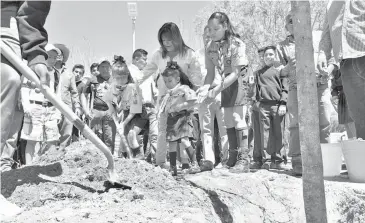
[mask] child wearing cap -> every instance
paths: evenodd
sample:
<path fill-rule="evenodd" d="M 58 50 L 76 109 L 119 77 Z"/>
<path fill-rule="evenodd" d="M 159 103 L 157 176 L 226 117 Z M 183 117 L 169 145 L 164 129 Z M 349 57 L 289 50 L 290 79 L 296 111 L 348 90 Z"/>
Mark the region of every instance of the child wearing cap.
<path fill-rule="evenodd" d="M 201 171 L 197 163 L 196 158 L 195 151 L 190 142 L 190 140 L 193 136 L 194 129 L 192 120 L 192 116 L 194 111 L 194 106 L 197 98 L 192 84 L 176 62 L 169 62 L 167 67 L 162 74 L 163 79 L 165 84 L 168 89 L 166 96 L 163 99 L 159 111 L 167 114 L 167 121 L 166 138 L 169 144 L 170 167 L 173 177 L 177 175 L 176 159 L 177 157 L 177 148 L 180 147 L 181 160 L 183 164 L 183 170 L 184 166 L 190 167 L 183 158 L 183 154 L 187 153 L 193 165 L 188 170 L 188 173 L 196 173 Z"/>
<path fill-rule="evenodd" d="M 21 139 L 27 140 L 25 152 L 25 159 L 26 165 L 31 165 L 34 157 L 35 147 L 38 142 L 46 142 L 48 149 L 54 149 L 60 137 L 58 125 L 61 119 L 61 113 L 54 107 L 52 103 L 47 100 L 42 93 L 30 88 L 26 83 L 29 81 L 24 77 L 24 83 L 21 89 L 21 98 L 24 111 L 24 121 L 23 128 L 21 132 Z M 48 66 L 48 70 L 50 73 L 54 72 L 53 67 L 56 62 L 56 58 L 61 54 L 60 50 L 50 45 L 46 46 L 48 57 L 47 62 Z M 57 84 L 53 75 L 49 75 L 48 81 L 51 88 L 56 92 L 57 90 Z"/>
<path fill-rule="evenodd" d="M 105 98 L 112 116 L 117 126 L 117 129 L 121 138 L 121 146 L 123 146 L 123 156 L 125 157 L 130 156 L 129 152 L 129 148 L 131 149 L 133 158 L 140 159 L 140 160 L 144 159 L 144 154 L 143 145 L 140 144 L 137 137 L 145 128 L 148 122 L 148 118 L 146 110 L 142 105 L 142 97 L 137 85 L 135 84 L 124 59 L 122 56 L 116 56 L 112 68 L 112 72 L 113 84 L 107 93 Z"/>

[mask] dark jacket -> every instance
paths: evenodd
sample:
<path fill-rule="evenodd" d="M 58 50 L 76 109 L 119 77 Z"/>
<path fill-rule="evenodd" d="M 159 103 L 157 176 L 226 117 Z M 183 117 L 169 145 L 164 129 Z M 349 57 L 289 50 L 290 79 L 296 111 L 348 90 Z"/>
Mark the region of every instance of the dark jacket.
<path fill-rule="evenodd" d="M 46 52 L 44 48 L 48 40 L 48 36 L 44 26 L 46 19 L 50 10 L 51 2 L 49 1 L 1 1 L 1 27 L 10 27 L 10 21 L 11 17 L 16 18 L 18 25 L 19 36 L 19 40 L 22 51 L 22 55 L 23 59 L 27 60 L 29 66 L 40 63 L 45 64 L 48 57 Z"/>
<path fill-rule="evenodd" d="M 282 105 L 286 105 L 288 96 L 288 81 L 287 77 L 281 76 L 281 70 L 282 66 L 277 68 L 266 66 L 255 72 L 256 76 L 256 100 L 264 103 L 267 102 L 275 102 Z"/>

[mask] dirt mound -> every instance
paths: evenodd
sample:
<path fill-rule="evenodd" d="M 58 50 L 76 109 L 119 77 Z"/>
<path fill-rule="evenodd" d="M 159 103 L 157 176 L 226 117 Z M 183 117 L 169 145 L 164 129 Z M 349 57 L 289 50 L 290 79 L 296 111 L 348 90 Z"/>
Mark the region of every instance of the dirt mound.
<path fill-rule="evenodd" d="M 186 184 L 175 180 L 167 171 L 151 165 L 143 161 L 131 160 L 117 160 L 115 165 L 122 182 L 132 186 L 132 190 L 121 190 L 105 188 L 105 184 L 107 173 L 106 169 L 107 163 L 106 158 L 89 142 L 73 143 L 64 154 L 53 150 L 34 161 L 36 165 L 6 172 L 2 174 L 2 186 L 1 193 L 11 202 L 26 210 L 10 222 L 50 222 L 54 221 L 75 222 L 176 222 L 218 222 L 210 201 L 207 195 L 202 191 Z"/>
<path fill-rule="evenodd" d="M 170 223 L 193 222 L 223 222 L 227 223 L 238 222 L 305 222 L 301 179 L 290 176 L 282 172 L 259 171 L 255 173 L 243 174 L 231 174 L 227 171 L 219 170 L 188 176 L 184 179 L 177 181 L 166 171 L 148 164 L 144 161 L 128 160 L 116 160 L 116 168 L 122 182 L 131 186 L 133 190 L 122 190 L 106 187 L 107 165 L 106 158 L 89 141 L 82 141 L 69 146 L 65 152 L 51 151 L 35 160 L 35 165 L 6 172 L 1 174 L 1 194 L 11 202 L 23 208 L 23 212 L 7 222 L 148 222 Z M 328 216 L 328 222 L 365 222 L 365 185 L 340 182 L 326 181 L 326 192 Z"/>
<path fill-rule="evenodd" d="M 186 177 L 193 185 L 203 190 L 214 200 L 215 208 L 223 207 L 221 213 L 224 218 L 224 222 L 240 222 L 244 223 L 257 222 L 306 222 L 305 218 L 302 187 L 302 179 L 290 176 L 284 172 L 276 171 L 270 172 L 264 169 L 254 173 L 236 175 L 225 171 L 214 170 L 212 173 L 202 173 L 199 175 L 191 175 Z M 355 184 L 347 182 L 338 182 L 345 179 L 332 179 L 325 181 L 326 202 L 328 222 L 358 222 L 356 223 L 365 222 L 365 184 Z"/>

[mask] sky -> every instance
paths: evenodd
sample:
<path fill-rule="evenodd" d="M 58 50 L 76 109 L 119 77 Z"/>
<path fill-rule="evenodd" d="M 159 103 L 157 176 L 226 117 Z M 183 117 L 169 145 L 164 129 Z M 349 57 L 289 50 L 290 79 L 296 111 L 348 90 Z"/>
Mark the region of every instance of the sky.
<path fill-rule="evenodd" d="M 111 60 L 114 55 L 121 55 L 130 63 L 132 55 L 132 21 L 128 15 L 127 2 L 125 1 L 53 1 L 50 12 L 45 25 L 49 38 L 49 43 L 64 43 L 71 51 L 70 58 L 66 66 L 70 68 L 76 63 L 80 63 L 88 67 L 92 62 L 96 62 L 101 58 L 105 57 Z M 173 22 L 178 25 L 183 34 L 183 38 L 187 45 L 195 49 L 200 49 L 203 45 L 201 37 L 195 34 L 193 21 L 199 10 L 212 3 L 205 1 L 196 2 L 190 1 L 137 1 L 138 14 L 136 24 L 136 48 L 142 48 L 148 51 L 150 56 L 160 47 L 157 38 L 159 28 L 166 22 Z"/>

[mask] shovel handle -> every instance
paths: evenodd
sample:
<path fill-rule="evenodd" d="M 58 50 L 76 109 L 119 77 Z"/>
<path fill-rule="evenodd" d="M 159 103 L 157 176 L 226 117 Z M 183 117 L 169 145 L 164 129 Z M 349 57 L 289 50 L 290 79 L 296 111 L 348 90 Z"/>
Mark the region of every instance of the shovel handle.
<path fill-rule="evenodd" d="M 114 161 L 111 153 L 109 149 L 94 133 L 68 106 L 54 94 L 48 86 L 43 86 L 41 87 L 39 78 L 37 76 L 10 48 L 1 41 L 1 53 L 18 71 L 28 79 L 35 83 L 49 101 L 51 101 L 54 106 L 61 111 L 61 113 L 77 127 L 85 137 L 91 141 L 95 146 L 103 152 L 107 159 L 108 163 L 108 167 L 109 173 L 115 173 L 114 168 Z"/>

